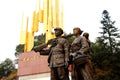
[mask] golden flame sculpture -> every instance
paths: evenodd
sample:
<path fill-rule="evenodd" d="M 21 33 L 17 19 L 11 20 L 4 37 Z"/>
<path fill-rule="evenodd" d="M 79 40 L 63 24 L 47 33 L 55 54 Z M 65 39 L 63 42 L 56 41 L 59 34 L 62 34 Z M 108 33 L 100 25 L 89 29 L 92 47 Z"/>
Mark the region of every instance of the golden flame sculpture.
<path fill-rule="evenodd" d="M 30 51 L 33 47 L 34 43 L 34 33 L 37 32 L 38 32 L 39 28 L 39 23 L 42 23 L 43 25 L 43 30 L 44 28 L 43 33 L 47 34 L 46 35 L 46 41 L 48 41 L 50 39 L 54 38 L 54 35 L 52 33 L 52 29 L 57 26 L 61 27 L 63 30 L 64 22 L 64 15 L 63 4 L 63 0 L 22 0 L 25 1 L 24 4 L 24 6 L 28 6 L 23 10 L 22 21 L 21 25 L 20 38 L 20 44 L 24 44 L 25 45 L 24 49 L 25 53 L 26 51 Z"/>

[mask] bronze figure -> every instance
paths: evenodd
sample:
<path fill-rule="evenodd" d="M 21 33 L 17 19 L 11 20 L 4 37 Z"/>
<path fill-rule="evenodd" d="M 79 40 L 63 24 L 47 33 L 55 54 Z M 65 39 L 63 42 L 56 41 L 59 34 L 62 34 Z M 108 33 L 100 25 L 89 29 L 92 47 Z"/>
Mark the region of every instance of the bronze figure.
<path fill-rule="evenodd" d="M 89 70 L 89 66 L 87 65 L 89 57 L 88 59 L 88 55 L 87 55 L 90 48 L 88 43 L 85 37 L 81 36 L 81 35 L 83 31 L 79 30 L 81 29 L 77 27 L 73 29 L 73 32 L 76 38 L 75 39 L 71 45 L 70 51 L 70 55 L 74 58 L 72 59 L 73 61 L 73 65 L 72 76 L 72 80 L 93 80 L 93 79 Z"/>
<path fill-rule="evenodd" d="M 48 43 L 41 45 L 36 48 L 32 48 L 34 49 L 32 50 L 39 51 L 41 55 L 49 55 L 48 58 L 48 63 L 51 70 L 51 80 L 69 80 L 69 76 L 68 67 L 69 63 L 68 65 L 69 57 L 69 44 L 68 40 L 62 37 L 63 31 L 62 29 L 57 27 L 57 28 L 54 29 L 56 38 L 55 38 L 50 41 L 48 41 Z M 51 44 L 51 47 L 47 50 L 42 49 L 48 45 L 49 44 Z"/>

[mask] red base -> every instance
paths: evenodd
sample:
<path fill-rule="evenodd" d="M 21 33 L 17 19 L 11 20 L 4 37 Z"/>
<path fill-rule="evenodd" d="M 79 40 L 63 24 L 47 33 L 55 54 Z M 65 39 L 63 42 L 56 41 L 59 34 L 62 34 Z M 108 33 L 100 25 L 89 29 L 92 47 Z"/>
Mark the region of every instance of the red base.
<path fill-rule="evenodd" d="M 19 55 L 18 66 L 18 76 L 23 76 L 27 75 L 38 74 L 43 73 L 51 71 L 50 70 L 48 66 L 47 59 L 48 57 L 47 56 L 43 56 L 38 53 L 36 53 L 32 51 L 30 52 L 23 53 Z"/>

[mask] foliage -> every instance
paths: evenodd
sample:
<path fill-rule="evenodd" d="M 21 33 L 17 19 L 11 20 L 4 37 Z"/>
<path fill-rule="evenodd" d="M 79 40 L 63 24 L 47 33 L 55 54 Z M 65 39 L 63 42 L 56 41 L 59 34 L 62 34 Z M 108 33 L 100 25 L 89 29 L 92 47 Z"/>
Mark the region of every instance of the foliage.
<path fill-rule="evenodd" d="M 96 42 L 91 44 L 92 49 L 92 53 L 96 53 L 94 54 L 99 53 L 108 52 L 107 49 L 108 51 L 107 47 L 108 49 L 107 43 L 104 43 L 104 41 L 101 37 L 97 37 L 97 38 Z"/>
<path fill-rule="evenodd" d="M 100 32 L 101 35 L 102 33 L 101 39 L 102 37 L 102 41 L 103 39 L 105 43 L 106 42 L 109 47 L 108 50 L 109 48 L 109 52 L 113 52 L 111 53 L 115 52 L 116 48 L 115 50 L 116 46 L 116 38 L 120 38 L 120 35 L 118 31 L 119 31 L 117 27 L 116 29 L 115 25 L 114 27 L 115 21 L 112 21 L 110 15 L 109 17 L 109 12 L 106 10 L 104 10 L 102 14 L 102 17 L 101 24 L 104 26 L 100 28 L 104 31 Z"/>
<path fill-rule="evenodd" d="M 94 68 L 96 73 L 94 78 L 96 79 L 94 80 L 119 80 L 120 78 L 120 71 L 119 73 L 120 69 L 120 63 L 119 65 L 120 59 L 120 42 L 116 40 L 118 39 L 115 39 L 119 37 L 119 35 L 118 31 L 119 31 L 114 25 L 115 21 L 111 21 L 110 18 L 109 14 L 105 9 L 103 12 L 103 18 L 102 16 L 103 20 L 102 19 L 101 24 L 103 24 L 103 27 L 100 28 L 104 31 L 100 32 L 101 35 L 102 33 L 102 36 L 98 37 L 97 38 L 95 43 L 92 43 L 91 48 L 92 48 L 91 53 L 91 57 L 92 61 L 94 64 Z"/>
<path fill-rule="evenodd" d="M 94 64 L 94 68 L 96 73 L 95 76 L 95 80 L 114 80 L 112 79 L 117 80 L 119 80 L 120 78 L 120 71 L 119 73 L 120 69 L 120 63 L 119 65 L 120 59 L 120 51 L 116 51 L 116 53 L 109 53 L 108 49 L 107 48 L 108 46 L 104 43 L 101 41 L 102 42 L 97 41 L 99 42 L 96 41 L 94 44 L 93 42 L 91 46 L 92 48 L 92 52 L 91 57 L 92 61 Z M 118 49 L 120 50 L 119 46 Z"/>
<path fill-rule="evenodd" d="M 0 64 L 0 78 L 7 77 L 15 70 L 15 66 L 12 61 L 13 60 L 11 60 L 7 58 L 6 60 L 1 63 Z"/>
<path fill-rule="evenodd" d="M 118 53 L 115 54 L 111 53 L 100 53 L 98 54 L 97 54 L 93 56 L 92 55 L 92 60 L 94 64 L 95 70 L 96 71 L 95 80 L 114 80 L 112 79 L 117 80 L 119 80 L 120 78 L 119 74 L 120 76 L 120 71 L 119 73 L 120 69 L 120 63 L 119 65 L 120 59 L 120 54 Z"/>
<path fill-rule="evenodd" d="M 35 36 L 34 40 L 35 38 L 34 42 L 34 46 L 37 46 L 43 43 L 45 43 L 45 36 L 47 35 L 42 34 L 41 35 Z"/>
<path fill-rule="evenodd" d="M 15 54 L 16 58 L 19 54 L 20 53 L 24 52 L 24 44 L 20 44 L 18 45 L 17 45 L 15 50 L 16 50 Z"/>

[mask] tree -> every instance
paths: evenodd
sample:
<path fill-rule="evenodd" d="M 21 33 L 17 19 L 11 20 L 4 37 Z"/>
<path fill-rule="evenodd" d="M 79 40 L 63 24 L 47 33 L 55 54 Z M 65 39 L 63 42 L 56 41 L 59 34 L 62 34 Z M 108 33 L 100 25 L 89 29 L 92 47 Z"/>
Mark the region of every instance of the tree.
<path fill-rule="evenodd" d="M 39 44 L 45 43 L 45 35 L 43 34 L 39 35 L 34 37 L 34 46 L 41 45 Z M 15 52 L 16 50 L 15 55 L 17 58 L 19 54 L 24 52 L 24 44 L 18 44 L 16 47 Z"/>
<path fill-rule="evenodd" d="M 109 46 L 108 50 L 109 48 L 109 52 L 113 53 L 114 51 L 115 53 L 116 47 L 116 38 L 120 38 L 120 35 L 118 31 L 119 31 L 117 27 L 116 29 L 115 25 L 114 27 L 115 21 L 113 21 L 109 18 L 112 18 L 109 16 L 109 12 L 106 10 L 104 10 L 102 14 L 102 17 L 101 24 L 104 26 L 100 28 L 104 31 L 100 32 L 102 34 L 101 38 L 105 41 L 103 42 L 107 43 Z"/>
<path fill-rule="evenodd" d="M 97 37 L 96 42 L 91 44 L 92 49 L 92 53 L 99 54 L 97 53 L 101 53 L 108 52 L 107 49 L 108 48 L 107 43 L 105 43 L 103 39 L 101 37 Z"/>
<path fill-rule="evenodd" d="M 42 35 L 35 36 L 34 39 L 35 39 L 34 42 L 34 46 L 37 46 L 43 43 L 45 43 L 45 39 L 46 35 L 44 34 L 40 34 Z"/>
<path fill-rule="evenodd" d="M 11 61 L 8 57 L 6 60 L 1 63 L 0 64 L 0 78 L 4 77 L 8 77 L 15 69 L 15 65 L 12 61 L 12 59 Z"/>
<path fill-rule="evenodd" d="M 16 52 L 15 51 L 15 56 L 18 57 L 19 53 L 25 52 L 24 51 L 24 44 L 20 44 L 18 45 L 17 45 L 15 50 Z"/>
<path fill-rule="evenodd" d="M 111 21 L 109 14 L 107 10 L 104 10 L 102 14 L 102 18 L 101 23 L 103 26 L 102 28 L 101 26 L 102 32 L 99 33 L 103 35 L 99 37 L 97 37 L 96 42 L 91 44 L 92 52 L 91 57 L 92 61 L 94 64 L 95 71 L 96 73 L 94 79 L 97 80 L 119 80 L 120 78 L 120 71 L 119 73 L 120 69 L 120 63 L 119 65 L 120 59 L 119 60 L 120 56 L 120 53 L 119 55 L 120 51 L 120 41 L 119 41 L 116 39 L 120 37 L 120 36 L 118 32 L 119 31 L 118 28 L 117 29 L 114 25 L 115 21 Z"/>

